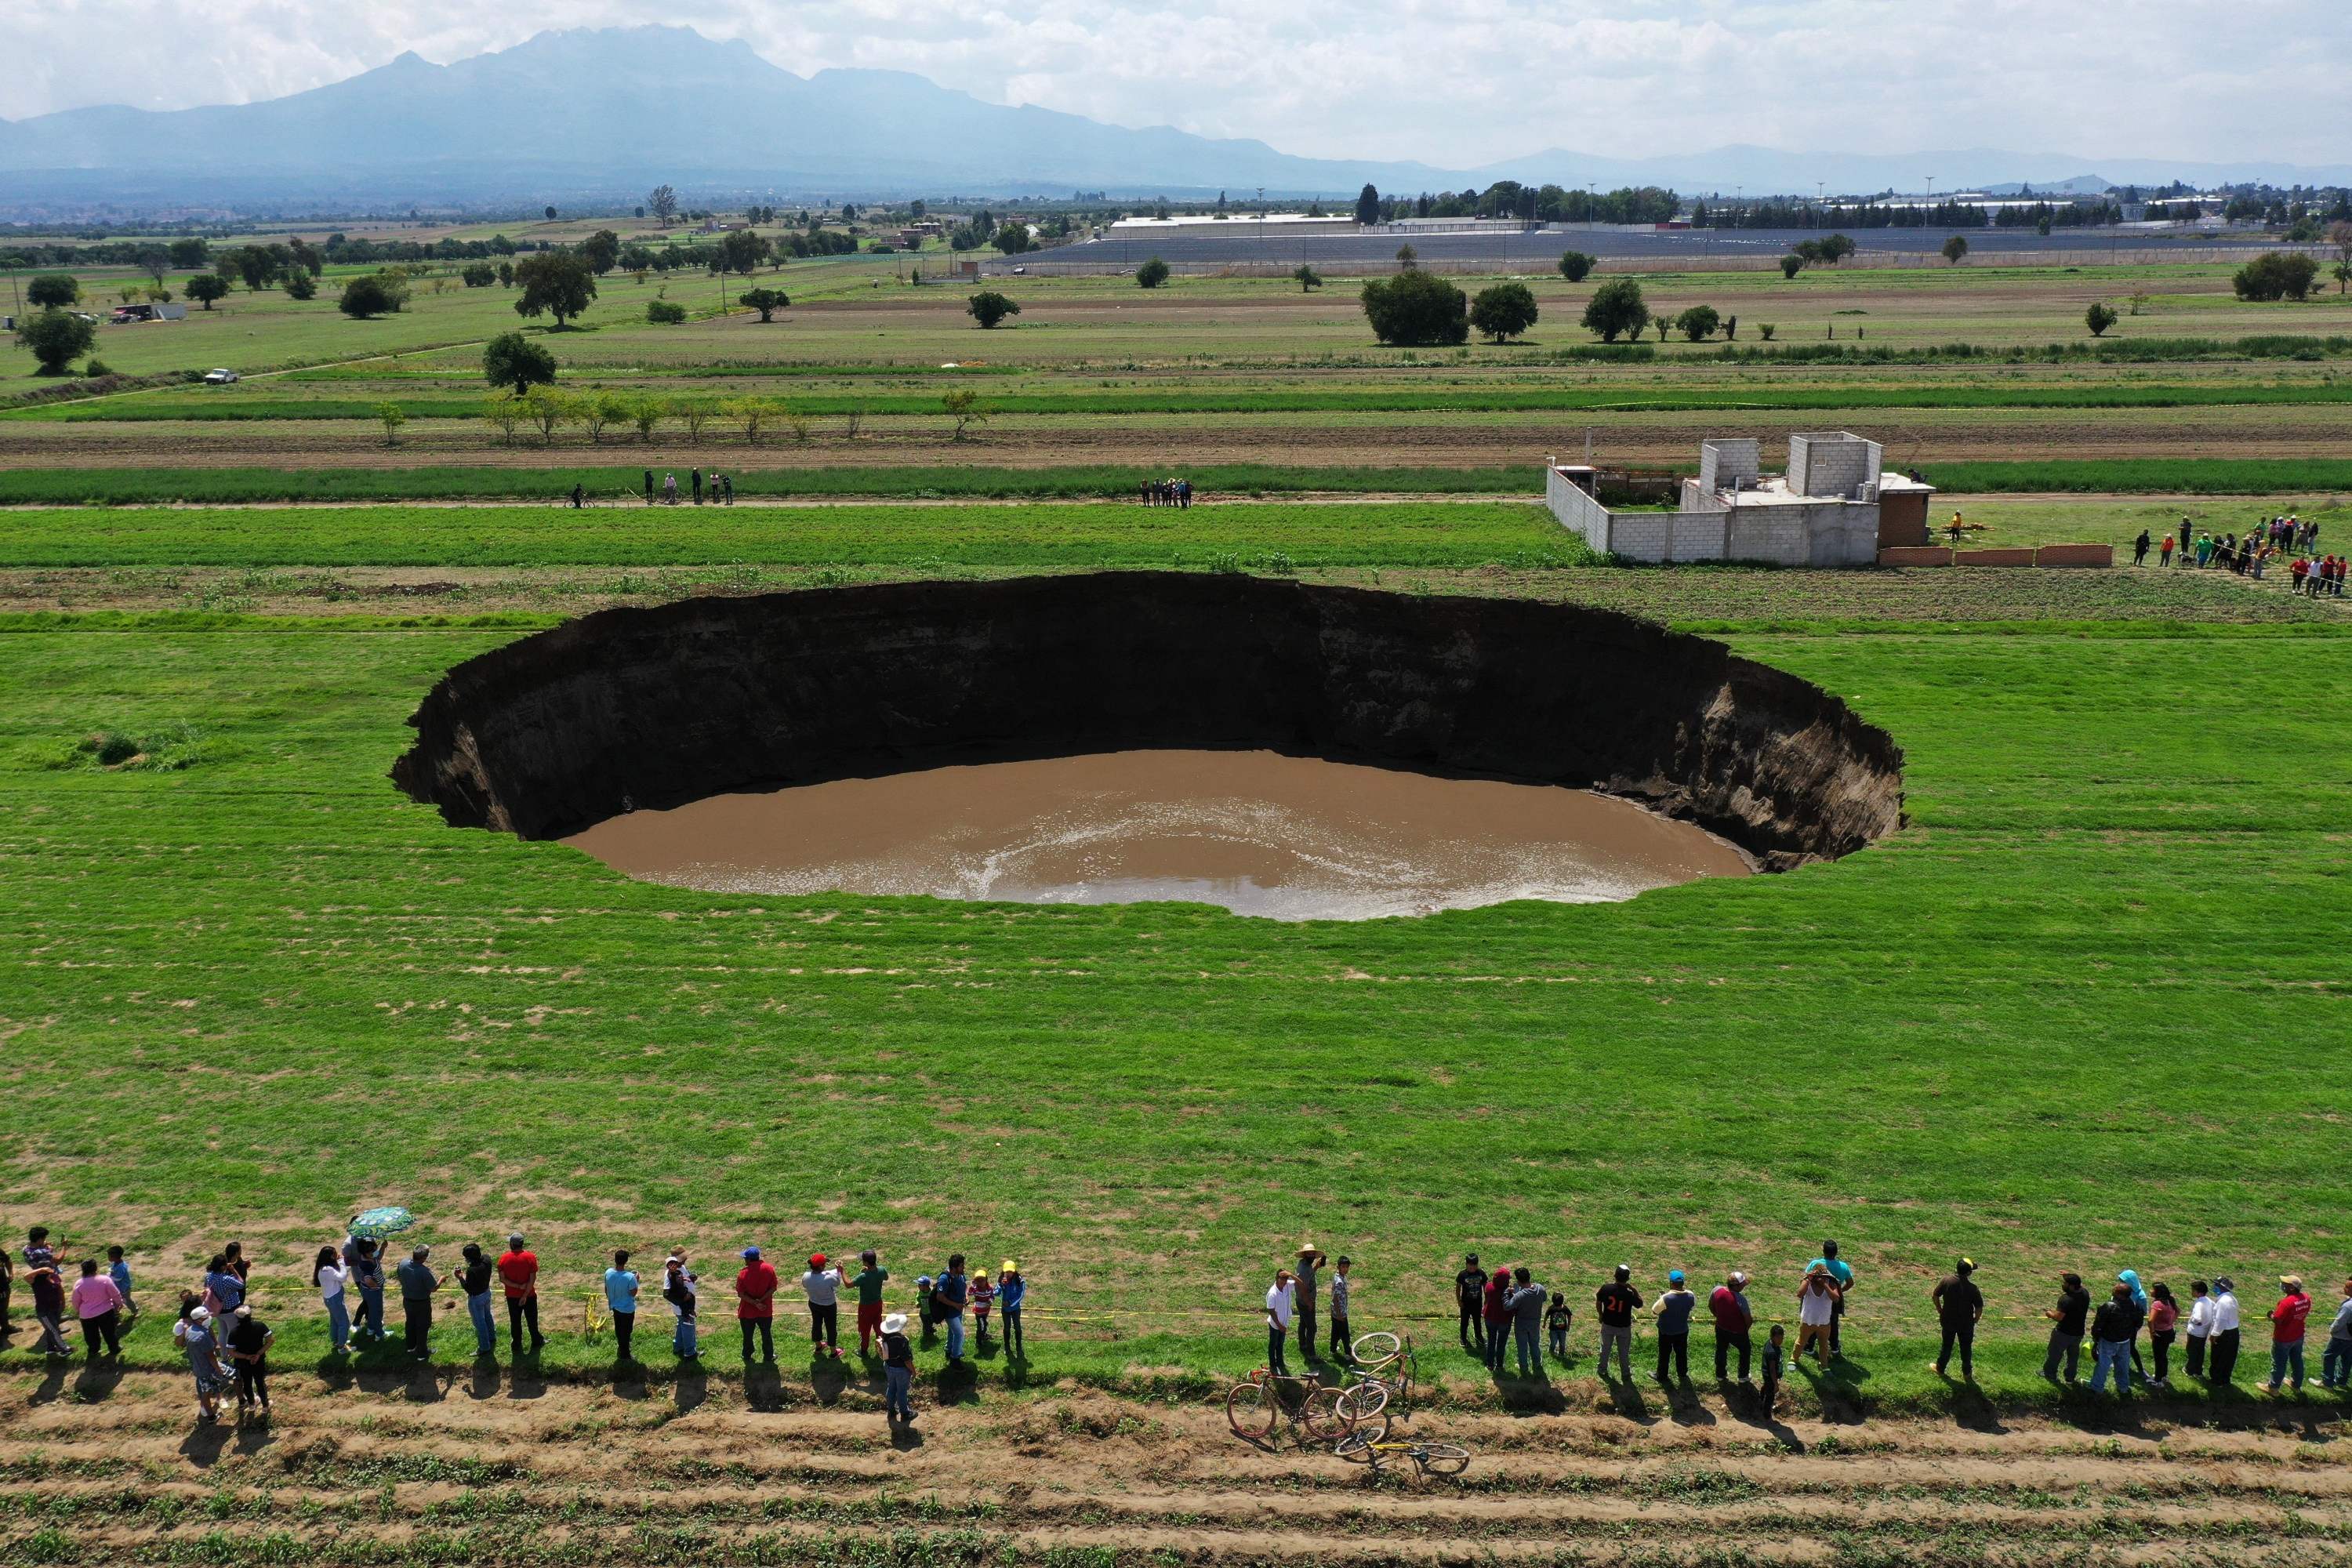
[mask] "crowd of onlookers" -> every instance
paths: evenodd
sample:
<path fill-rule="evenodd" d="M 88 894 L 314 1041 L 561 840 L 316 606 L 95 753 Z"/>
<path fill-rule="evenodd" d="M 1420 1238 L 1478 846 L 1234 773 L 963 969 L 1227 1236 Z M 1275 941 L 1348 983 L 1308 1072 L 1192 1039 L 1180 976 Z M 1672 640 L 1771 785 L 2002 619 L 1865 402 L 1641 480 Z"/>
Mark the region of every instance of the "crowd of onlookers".
<path fill-rule="evenodd" d="M 1162 480 L 1146 479 L 1139 482 L 1139 491 L 1141 503 L 1148 507 L 1167 507 L 1188 508 L 1192 502 L 1193 492 L 1192 482 L 1188 479 L 1171 478 Z"/>
<path fill-rule="evenodd" d="M 446 1277 L 424 1244 L 390 1267 L 384 1240 L 356 1233 L 319 1249 L 309 1274 L 325 1310 L 332 1356 L 386 1342 L 386 1301 L 398 1293 L 404 1352 L 428 1362 L 436 1308 L 446 1291 L 463 1300 L 478 1361 L 496 1360 L 502 1300 L 510 1353 L 518 1363 L 542 1351 L 541 1259 L 518 1232 L 497 1257 L 470 1241 Z M 2170 1387 L 2172 1353 L 2185 1338 L 2185 1373 L 2219 1389 L 2232 1385 L 2241 1352 L 2242 1307 L 2231 1278 L 2192 1280 L 2185 1307 L 2168 1285 L 2124 1268 L 2098 1300 L 2076 1272 L 2061 1275 L 2041 1374 L 2053 1383 L 2077 1383 L 2087 1341 L 2092 1390 Z M 1716 1380 L 1748 1386 L 1758 1370 L 1768 1411 L 1786 1373 L 1810 1352 L 1824 1373 L 1843 1357 L 1848 1310 L 1859 1288 L 1854 1269 L 1832 1239 L 1803 1267 L 1787 1300 L 1798 1331 L 1791 1348 L 1784 1323 L 1763 1324 L 1747 1272 L 1732 1270 L 1706 1293 Z M 272 1327 L 257 1313 L 243 1247 L 232 1241 L 209 1258 L 194 1288 L 180 1291 L 171 1335 L 193 1373 L 201 1421 L 211 1423 L 232 1391 L 241 1415 L 267 1419 Z M 1570 1365 L 1575 1310 L 1568 1291 L 1545 1286 L 1527 1265 L 1487 1270 L 1472 1253 L 1451 1282 L 1460 1342 L 1497 1377 L 1543 1377 L 1546 1357 Z M 89 1361 L 120 1355 L 124 1334 L 142 1315 L 123 1247 L 73 1261 L 35 1226 L 19 1255 L 46 1354 L 68 1357 L 77 1329 Z M 891 1272 L 870 1248 L 856 1263 L 813 1252 L 798 1279 L 814 1357 L 841 1359 L 840 1304 L 851 1302 L 859 1356 L 884 1373 L 888 1419 L 910 1420 L 915 1344 L 908 1314 L 885 1308 Z M 1286 1347 L 1294 1339 L 1309 1370 L 1352 1361 L 1352 1259 L 1307 1245 L 1276 1274 L 1264 1302 L 1268 1373 L 1289 1375 Z M 915 1315 L 925 1344 L 943 1336 L 949 1368 L 963 1366 L 971 1336 L 985 1348 L 994 1327 L 1007 1360 L 1025 1363 L 1026 1279 L 1011 1258 L 995 1273 L 968 1270 L 961 1253 L 914 1280 Z M 1636 1330 L 1653 1331 L 1659 1384 L 1689 1385 L 1690 1342 L 1702 1303 L 1682 1269 L 1669 1269 L 1654 1302 L 1633 1282 L 1631 1265 L 1619 1265 L 1592 1295 L 1601 1378 L 1631 1384 Z M 585 1326 L 612 1331 L 616 1363 L 633 1366 L 635 1320 L 650 1289 L 672 1314 L 671 1351 L 682 1363 L 699 1361 L 702 1279 L 685 1248 L 669 1250 L 656 1275 L 637 1269 L 628 1248 L 613 1251 Z M 1973 1382 L 1973 1342 L 1986 1310 L 1974 1260 L 1962 1257 L 1929 1294 L 1942 1336 L 1933 1372 Z M 729 1291 L 745 1363 L 774 1363 L 773 1320 L 786 1280 L 758 1245 L 742 1247 Z M 2298 1276 L 2284 1275 L 2271 1310 L 2271 1391 L 2305 1386 L 2306 1326 L 2315 1306 Z M 2320 1386 L 2352 1390 L 2352 1278 L 2326 1332 Z M 16 1261 L 0 1252 L 0 1331 L 6 1331 Z"/>
<path fill-rule="evenodd" d="M 2317 553 L 2318 521 L 2284 514 L 2258 523 L 2242 536 L 2229 531 L 2217 538 L 2208 531 L 2191 532 L 2190 519 L 2184 517 L 2179 529 L 2158 540 L 2145 528 L 2134 542 L 2134 564 L 2143 566 L 2153 549 L 2162 569 L 2179 565 L 2197 569 L 2216 567 L 2259 581 L 2284 556 L 2294 556 L 2286 567 L 2294 594 L 2342 597 L 2347 560 L 2340 555 Z"/>

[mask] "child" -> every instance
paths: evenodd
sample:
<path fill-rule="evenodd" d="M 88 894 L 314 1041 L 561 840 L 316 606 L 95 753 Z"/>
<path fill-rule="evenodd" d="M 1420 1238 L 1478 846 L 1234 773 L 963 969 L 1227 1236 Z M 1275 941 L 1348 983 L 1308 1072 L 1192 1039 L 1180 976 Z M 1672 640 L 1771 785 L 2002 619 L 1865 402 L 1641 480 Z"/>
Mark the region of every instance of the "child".
<path fill-rule="evenodd" d="M 1568 1345 L 1574 1314 L 1564 1291 L 1555 1290 L 1551 1292 L 1547 1312 L 1549 1353 L 1565 1364 L 1570 1359 Z"/>
<path fill-rule="evenodd" d="M 1774 1412 L 1785 1359 L 1785 1331 L 1781 1324 L 1775 1323 L 1769 1331 L 1769 1341 L 1762 1357 L 1762 1384 L 1761 1394 L 1764 1410 L 1768 1416 Z"/>
<path fill-rule="evenodd" d="M 936 1322 L 936 1311 L 933 1297 L 935 1280 L 931 1275 L 918 1276 L 916 1281 L 919 1323 L 924 1340 L 928 1343 L 933 1335 Z"/>
<path fill-rule="evenodd" d="M 968 1300 L 973 1316 L 976 1339 L 982 1341 L 987 1339 L 992 1306 L 997 1292 L 986 1270 L 975 1271 L 969 1289 Z"/>
<path fill-rule="evenodd" d="M 1009 1357 L 1018 1361 L 1025 1354 L 1023 1336 L 1022 1311 L 1027 1285 L 1014 1259 L 1005 1259 L 998 1276 L 997 1296 L 1003 1312 L 1004 1344 Z"/>
<path fill-rule="evenodd" d="M 125 1259 L 125 1250 L 121 1245 L 108 1247 L 107 1253 L 109 1263 L 107 1272 L 123 1299 L 125 1320 L 133 1319 L 138 1315 L 138 1309 L 132 1298 L 132 1276 Z"/>
<path fill-rule="evenodd" d="M 663 1298 L 669 1305 L 677 1319 L 672 1349 L 680 1362 L 698 1361 L 698 1277 L 689 1269 L 683 1247 L 671 1253 L 666 1260 Z"/>

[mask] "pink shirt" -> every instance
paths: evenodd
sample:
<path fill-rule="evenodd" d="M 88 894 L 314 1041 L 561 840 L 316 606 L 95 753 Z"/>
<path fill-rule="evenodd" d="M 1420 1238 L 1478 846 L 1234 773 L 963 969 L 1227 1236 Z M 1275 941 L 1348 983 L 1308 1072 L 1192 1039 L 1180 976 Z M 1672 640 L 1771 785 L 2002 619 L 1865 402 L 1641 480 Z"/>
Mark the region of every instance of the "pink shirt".
<path fill-rule="evenodd" d="M 97 1317 L 110 1310 L 121 1309 L 126 1304 L 113 1279 L 103 1274 L 78 1278 L 71 1292 L 71 1300 L 78 1318 L 86 1320 Z"/>

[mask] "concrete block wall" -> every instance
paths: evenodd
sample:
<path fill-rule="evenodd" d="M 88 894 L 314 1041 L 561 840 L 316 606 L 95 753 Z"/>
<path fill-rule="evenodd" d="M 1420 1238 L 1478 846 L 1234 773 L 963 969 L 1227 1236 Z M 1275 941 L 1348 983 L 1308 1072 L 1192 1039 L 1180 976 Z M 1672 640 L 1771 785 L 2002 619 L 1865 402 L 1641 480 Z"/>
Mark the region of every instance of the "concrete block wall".
<path fill-rule="evenodd" d="M 1672 559 L 1678 562 L 1717 561 L 1724 558 L 1729 512 L 1718 509 L 1700 511 L 1684 511 L 1669 515 L 1669 536 Z"/>
<path fill-rule="evenodd" d="M 1809 547 L 1808 564 L 1819 567 L 1849 567 L 1873 564 L 1877 555 L 1878 508 L 1873 503 L 1830 503 L 1803 509 L 1808 514 Z"/>
<path fill-rule="evenodd" d="M 1605 552 L 1611 550 L 1611 512 L 1596 499 L 1548 466 L 1547 470 L 1547 505 L 1559 522 L 1582 537 L 1595 551 Z"/>
<path fill-rule="evenodd" d="M 1628 559 L 1654 564 L 1671 559 L 1673 513 L 1633 513 L 1612 518 L 1605 549 Z"/>
<path fill-rule="evenodd" d="M 1806 564 L 1808 550 L 1807 536 L 1802 515 L 1804 509 L 1779 505 L 1734 508 L 1725 550 L 1728 560 L 1785 565 Z"/>
<path fill-rule="evenodd" d="M 1761 476 L 1759 442 L 1750 438 L 1715 438 L 1701 442 L 1698 489 L 1710 495 L 1719 489 L 1736 489 L 1742 484 L 1753 485 Z"/>
<path fill-rule="evenodd" d="M 1882 446 L 1845 433 L 1803 433 L 1790 436 L 1788 482 L 1792 492 L 1809 497 L 1845 499 L 1855 496 L 1864 484 L 1874 486 L 1881 471 Z"/>

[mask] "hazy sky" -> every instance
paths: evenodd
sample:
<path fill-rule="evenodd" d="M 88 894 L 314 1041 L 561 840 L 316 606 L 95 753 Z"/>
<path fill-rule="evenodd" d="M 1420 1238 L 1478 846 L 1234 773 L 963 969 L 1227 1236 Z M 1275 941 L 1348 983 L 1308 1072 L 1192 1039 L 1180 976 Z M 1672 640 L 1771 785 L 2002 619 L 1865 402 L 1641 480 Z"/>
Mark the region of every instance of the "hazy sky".
<path fill-rule="evenodd" d="M 0 119 L 103 101 L 162 108 L 276 97 L 381 65 L 406 47 L 439 62 L 519 42 L 542 28 L 664 22 L 747 41 L 774 63 L 804 75 L 827 65 L 903 68 L 998 102 L 1030 102 L 1130 126 L 1167 123 L 1203 134 L 1257 137 L 1292 153 L 1422 160 L 1461 168 L 1557 144 L 1607 155 L 1692 151 L 1728 142 L 1864 152 L 1983 146 L 2104 155 L 2342 162 L 2343 84 L 2352 78 L 2352 27 L 2336 0 L 1346 0 L 1309 5 L 1285 0 L 684 0 L 658 6 L 621 0 L 407 0 L 388 7 L 301 0 L 0 0 L 0 29 L 16 63 L 0 79 Z"/>

